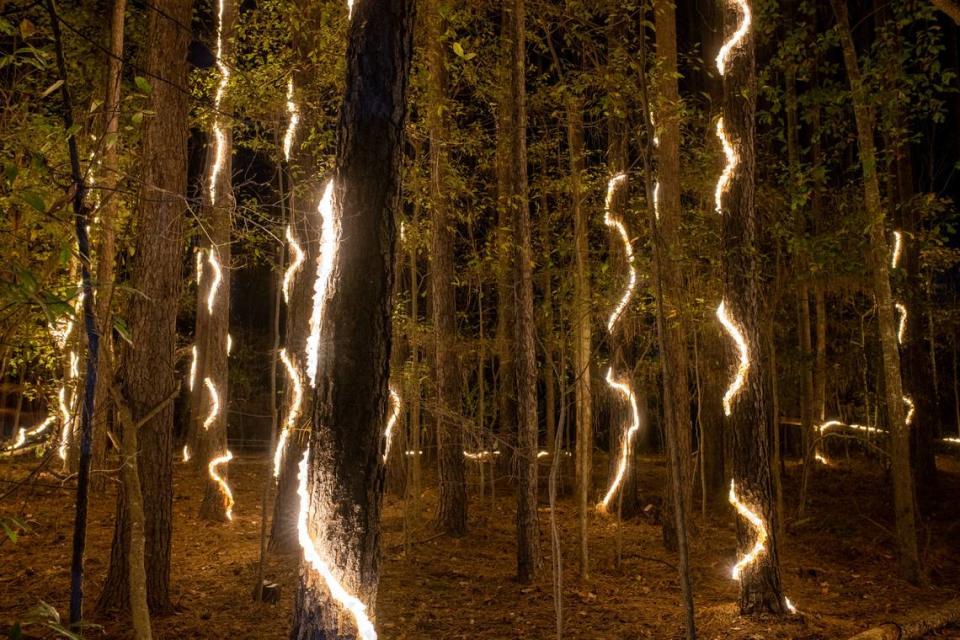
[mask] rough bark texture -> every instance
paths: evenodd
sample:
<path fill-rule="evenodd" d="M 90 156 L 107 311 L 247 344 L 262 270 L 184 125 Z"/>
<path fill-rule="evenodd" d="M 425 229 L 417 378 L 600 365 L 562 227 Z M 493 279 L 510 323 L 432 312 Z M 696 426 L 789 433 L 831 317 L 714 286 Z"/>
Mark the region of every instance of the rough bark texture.
<path fill-rule="evenodd" d="M 780 577 L 774 489 L 771 474 L 771 426 L 765 398 L 760 319 L 759 238 L 759 220 L 754 200 L 755 186 L 755 106 L 756 84 L 753 35 L 749 33 L 729 59 L 724 80 L 723 114 L 727 135 L 739 156 L 739 161 L 723 201 L 723 291 L 728 313 L 738 326 L 747 345 L 750 363 L 744 386 L 734 400 L 729 423 L 732 431 L 733 477 L 739 499 L 760 517 L 766 525 L 768 536 L 764 552 L 740 571 L 739 607 L 742 614 L 766 612 L 783 613 L 785 609 Z M 755 545 L 757 533 L 747 520 L 735 514 L 737 522 L 737 558 L 744 557 Z M 734 4 L 725 7 L 725 35 L 729 38 L 743 18 Z M 736 349 L 729 349 L 732 363 L 737 361 Z M 732 377 L 736 365 L 729 368 Z"/>
<path fill-rule="evenodd" d="M 407 0 L 356 3 L 350 25 L 345 90 L 338 127 L 333 207 L 341 222 L 339 249 L 321 335 L 308 480 L 308 529 L 345 587 L 374 610 L 379 578 L 380 507 L 383 489 L 382 432 L 388 404 L 389 361 L 396 216 L 400 205 L 400 163 L 408 71 L 411 61 L 414 2 Z M 313 640 L 356 637 L 355 624 L 330 597 L 326 586 L 309 566 L 301 564 L 301 577 L 296 597 L 290 637 L 299 640 Z"/>
<path fill-rule="evenodd" d="M 158 8 L 173 18 L 169 20 L 157 11 L 149 12 L 146 50 L 146 71 L 150 77 L 164 77 L 172 83 L 156 82 L 150 95 L 150 116 L 145 120 L 141 195 L 130 286 L 140 294 L 131 297 L 127 316 L 132 342 L 123 344 L 121 374 L 134 421 L 138 420 L 175 390 L 176 315 L 181 283 L 182 236 L 186 205 L 188 96 L 177 88 L 187 84 L 186 52 L 190 36 L 175 23 L 189 24 L 192 14 L 192 0 L 158 0 Z M 141 455 L 139 463 L 145 514 L 145 559 L 149 605 L 154 612 L 171 610 L 169 587 L 172 514 L 172 448 L 173 406 L 167 406 L 142 426 L 140 435 Z M 129 599 L 127 513 L 121 491 L 108 573 L 98 605 L 102 609 L 124 608 Z"/>
<path fill-rule="evenodd" d="M 437 425 L 439 476 L 439 497 L 437 521 L 439 529 L 451 535 L 462 536 L 467 529 L 467 497 L 463 439 L 463 421 L 459 418 L 460 396 L 460 373 L 455 349 L 456 335 L 456 317 L 454 276 L 454 221 L 451 217 L 446 184 L 449 173 L 449 162 L 446 148 L 447 130 L 445 52 L 447 46 L 442 36 L 446 29 L 446 21 L 441 17 L 439 0 L 431 0 L 426 17 L 428 50 L 427 55 L 429 71 L 427 121 L 429 135 L 430 199 L 432 210 L 432 242 L 430 268 L 431 300 L 435 347 L 435 371 L 438 414 Z"/>
<path fill-rule="evenodd" d="M 888 267 L 889 253 L 885 236 L 885 216 L 881 200 L 874 143 L 875 115 L 861 78 L 855 45 L 850 30 L 846 0 L 831 0 L 838 23 L 843 56 L 851 89 L 858 137 L 860 159 L 864 180 L 865 205 L 870 221 L 869 228 L 870 252 L 868 259 L 877 307 L 887 416 L 890 424 L 895 522 L 899 549 L 900 570 L 904 578 L 918 583 L 923 578 L 918 552 L 913 483 L 910 464 L 910 427 L 905 422 L 899 350 L 897 340 L 894 308 Z"/>

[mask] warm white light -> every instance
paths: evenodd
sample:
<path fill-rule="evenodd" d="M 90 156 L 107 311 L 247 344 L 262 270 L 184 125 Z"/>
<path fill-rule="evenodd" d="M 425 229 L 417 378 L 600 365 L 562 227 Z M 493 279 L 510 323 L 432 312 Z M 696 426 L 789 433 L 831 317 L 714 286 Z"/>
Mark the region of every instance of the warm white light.
<path fill-rule="evenodd" d="M 188 462 L 191 458 L 190 450 L 189 449 L 188 445 L 184 445 L 182 451 L 182 461 L 184 462 Z"/>
<path fill-rule="evenodd" d="M 208 261 L 213 271 L 213 279 L 208 293 L 207 302 L 208 313 L 212 314 L 216 298 L 222 279 L 222 270 L 217 256 L 218 250 L 212 246 L 208 253 Z"/>
<path fill-rule="evenodd" d="M 404 452 L 406 456 L 410 457 L 415 456 L 419 456 L 423 455 L 424 451 L 422 450 L 416 451 L 418 450 L 408 450 Z"/>
<path fill-rule="evenodd" d="M 750 365 L 749 349 L 741 329 L 729 315 L 724 301 L 722 301 L 716 312 L 719 320 L 738 348 L 739 360 L 736 376 L 727 389 L 723 398 L 724 413 L 727 417 L 731 415 L 733 402 L 744 386 Z"/>
<path fill-rule="evenodd" d="M 348 18 L 352 20 L 352 13 L 354 2 L 354 0 L 347 0 L 348 12 Z"/>
<path fill-rule="evenodd" d="M 227 335 L 226 342 L 226 352 L 228 356 L 230 355 L 232 351 L 233 343 L 232 335 L 228 333 Z"/>
<path fill-rule="evenodd" d="M 539 450 L 537 454 L 537 458 L 540 458 L 545 457 L 549 455 L 549 452 L 545 450 Z"/>
<path fill-rule="evenodd" d="M 741 501 L 737 495 L 734 480 L 731 481 L 729 496 L 729 501 L 736 509 L 738 513 L 752 525 L 756 532 L 756 540 L 753 548 L 736 563 L 732 570 L 732 579 L 739 579 L 743 568 L 754 562 L 765 549 L 765 545 L 768 535 L 766 526 L 760 516 L 749 508 Z"/>
<path fill-rule="evenodd" d="M 659 194 L 660 184 L 657 180 L 654 185 L 653 194 L 652 193 L 653 201 L 653 207 L 656 221 L 659 221 L 660 214 L 659 213 Z"/>
<path fill-rule="evenodd" d="M 298 538 L 307 565 L 321 577 L 329 590 L 331 597 L 351 614 L 358 629 L 361 640 L 376 640 L 377 636 L 374 626 L 366 612 L 366 605 L 355 596 L 347 592 L 339 580 L 334 576 L 327 557 L 329 554 L 321 552 L 311 536 L 309 531 L 308 516 L 310 504 L 307 488 L 307 468 L 310 451 L 308 446 L 299 464 L 298 486 L 297 492 L 300 500 L 300 505 L 297 524 Z"/>
<path fill-rule="evenodd" d="M 298 367 L 285 349 L 281 349 L 279 355 L 287 373 L 292 396 L 290 405 L 278 441 L 274 455 L 274 477 L 278 477 L 283 453 L 291 431 L 295 428 L 300 415 L 303 396 L 303 388 L 302 377 Z"/>
<path fill-rule="evenodd" d="M 737 153 L 726 134 L 723 116 L 717 120 L 716 134 L 721 143 L 725 158 L 725 164 L 722 172 L 716 184 L 715 191 L 715 209 L 718 214 L 722 214 L 722 199 L 728 188 L 734 172 L 739 164 L 739 158 Z"/>
<path fill-rule="evenodd" d="M 471 460 L 480 461 L 487 460 L 500 455 L 500 450 L 482 450 L 475 452 L 469 452 L 464 449 L 463 456 Z M 423 453 L 421 450 L 418 455 Z"/>
<path fill-rule="evenodd" d="M 298 107 L 294 99 L 294 83 L 291 77 L 288 82 L 286 103 L 289 116 L 288 126 L 284 138 L 283 147 L 285 160 L 289 162 L 293 143 L 300 116 Z"/>
<path fill-rule="evenodd" d="M 850 430 L 873 434 L 884 434 L 888 433 L 886 430 L 857 424 L 845 424 L 836 420 L 828 420 L 817 427 L 818 431 L 822 434 L 833 429 L 848 429 Z"/>
<path fill-rule="evenodd" d="M 188 383 L 189 388 L 191 391 L 194 389 L 198 363 L 198 350 L 195 343 L 191 348 L 192 357 L 189 374 Z"/>
<path fill-rule="evenodd" d="M 716 58 L 716 65 L 721 76 L 725 74 L 726 68 L 730 55 L 746 36 L 751 26 L 752 17 L 749 5 L 746 0 L 727 0 L 732 4 L 736 4 L 742 13 L 742 18 L 740 24 L 737 29 L 727 41 L 722 46 Z"/>
<path fill-rule="evenodd" d="M 908 318 L 907 308 L 902 303 L 896 302 L 895 306 L 899 314 L 899 323 L 897 337 L 898 343 L 902 345 L 906 336 L 907 316 Z"/>
<path fill-rule="evenodd" d="M 232 453 L 228 449 L 224 455 L 212 459 L 208 465 L 208 472 L 210 477 L 218 484 L 226 502 L 225 514 L 228 520 L 233 520 L 232 509 L 235 503 L 232 492 L 229 486 L 222 476 L 216 471 L 219 465 L 227 463 L 233 459 Z"/>
<path fill-rule="evenodd" d="M 196 283 L 198 287 L 200 286 L 202 281 L 203 267 L 203 248 L 198 248 L 195 254 L 196 270 Z"/>
<path fill-rule="evenodd" d="M 896 230 L 893 232 L 894 238 L 894 245 L 891 260 L 891 268 L 894 269 L 898 268 L 900 258 L 902 250 L 902 233 Z"/>
<path fill-rule="evenodd" d="M 286 236 L 292 257 L 292 259 L 284 275 L 282 286 L 282 290 L 285 303 L 289 304 L 290 289 L 294 278 L 304 261 L 305 257 L 305 253 L 297 241 L 293 234 L 292 228 L 289 224 L 286 229 Z"/>
<path fill-rule="evenodd" d="M 307 372 L 311 387 L 315 387 L 319 358 L 320 334 L 329 290 L 331 283 L 339 246 L 340 222 L 334 209 L 332 199 L 334 184 L 332 179 L 327 182 L 318 210 L 321 217 L 321 241 L 320 254 L 317 260 L 317 273 L 314 286 L 313 309 L 309 323 L 310 331 L 306 345 L 307 361 Z"/>
<path fill-rule="evenodd" d="M 784 596 L 784 603 L 788 611 L 792 614 L 797 614 L 797 608 L 788 597 Z"/>
<path fill-rule="evenodd" d="M 226 137 L 221 125 L 219 112 L 221 107 L 222 101 L 230 76 L 230 70 L 223 60 L 223 36 L 222 32 L 223 24 L 224 0 L 219 0 L 218 22 L 217 29 L 217 55 L 216 64 L 220 73 L 220 81 L 214 99 L 214 120 L 215 154 L 208 187 L 210 198 L 212 205 L 216 204 L 217 185 L 218 177 L 224 164 L 225 156 Z"/>
<path fill-rule="evenodd" d="M 953 444 L 960 444 L 960 437 L 944 437 L 942 440 L 943 442 Z"/>
<path fill-rule="evenodd" d="M 814 459 L 818 462 L 826 466 L 829 466 L 829 460 L 821 453 L 818 452 L 814 454 Z"/>
<path fill-rule="evenodd" d="M 79 377 L 79 357 L 75 351 L 71 351 L 69 354 L 69 378 L 75 378 Z"/>
<path fill-rule="evenodd" d="M 915 411 L 915 407 L 914 403 L 910 397 L 904 395 L 902 397 L 903 401 L 907 406 L 907 412 L 904 421 L 907 426 L 911 425 L 914 417 Z"/>
<path fill-rule="evenodd" d="M 219 395 L 215 386 L 210 377 L 205 377 L 204 382 L 210 396 L 210 408 L 207 416 L 203 424 L 204 430 L 209 430 L 210 426 L 215 422 L 220 412 L 220 404 Z"/>
<path fill-rule="evenodd" d="M 389 455 L 393 436 L 393 432 L 400 413 L 402 404 L 400 396 L 395 390 L 393 386 L 389 386 L 389 392 L 391 403 L 391 409 L 384 433 L 385 440 L 384 451 L 382 459 L 385 464 Z"/>
<path fill-rule="evenodd" d="M 633 248 L 624 224 L 611 215 L 611 208 L 612 200 L 618 186 L 624 182 L 627 177 L 625 173 L 618 173 L 608 181 L 604 212 L 604 221 L 607 226 L 616 230 L 620 236 L 623 242 L 626 260 L 628 264 L 628 284 L 620 300 L 608 319 L 607 325 L 608 331 L 612 331 L 613 326 L 618 320 L 628 304 L 631 298 L 636 285 L 637 274 L 633 264 Z"/>
<path fill-rule="evenodd" d="M 631 422 L 620 442 L 620 453 L 617 472 L 603 500 L 597 505 L 599 510 L 605 510 L 609 505 L 610 501 L 621 484 L 626 471 L 632 446 L 633 439 L 640 426 L 640 421 L 637 400 L 632 388 L 627 382 L 617 381 L 613 378 L 613 371 L 611 366 L 606 373 L 606 383 L 616 390 L 629 402 L 631 409 Z"/>
<path fill-rule="evenodd" d="M 26 439 L 26 431 L 24 428 L 20 428 L 16 439 L 12 445 L 7 450 L 19 449 L 25 443 Z"/>
<path fill-rule="evenodd" d="M 61 460 L 66 460 L 67 448 L 70 437 L 72 418 L 68 402 L 66 396 L 66 386 L 61 386 L 58 395 L 59 408 L 62 424 L 62 429 L 60 441 L 58 449 L 58 455 Z"/>

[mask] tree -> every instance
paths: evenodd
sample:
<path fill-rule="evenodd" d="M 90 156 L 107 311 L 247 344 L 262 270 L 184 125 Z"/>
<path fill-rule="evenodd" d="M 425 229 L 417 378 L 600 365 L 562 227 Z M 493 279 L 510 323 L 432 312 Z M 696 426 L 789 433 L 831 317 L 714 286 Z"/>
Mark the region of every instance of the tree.
<path fill-rule="evenodd" d="M 453 228 L 447 192 L 449 161 L 445 146 L 447 139 L 446 74 L 444 57 L 446 46 L 443 36 L 447 25 L 441 13 L 439 0 L 432 0 L 425 18 L 428 47 L 427 53 L 429 74 L 427 120 L 429 134 L 430 196 L 432 211 L 432 246 L 430 267 L 431 301 L 436 350 L 435 367 L 437 398 L 437 425 L 439 476 L 438 526 L 446 533 L 459 536 L 467 531 L 467 499 L 463 439 L 463 424 L 459 417 L 460 393 L 459 384 L 460 376 L 455 348 L 456 322 Z"/>
<path fill-rule="evenodd" d="M 401 150 L 408 74 L 412 52 L 414 2 L 408 0 L 385 0 L 356 3 L 350 23 L 345 88 L 337 131 L 337 152 L 331 213 L 339 223 L 337 252 L 322 324 L 313 415 L 314 419 L 305 466 L 305 532 L 315 545 L 319 528 L 323 529 L 320 557 L 332 566 L 337 580 L 371 609 L 375 603 L 379 578 L 380 511 L 384 477 L 382 432 L 387 411 L 395 234 L 395 217 L 399 210 Z M 302 563 L 290 635 L 295 640 L 356 637 L 355 621 L 340 614 L 339 605 L 310 563 Z"/>
<path fill-rule="evenodd" d="M 178 25 L 189 24 L 192 16 L 192 0 L 157 0 L 157 10 L 148 13 L 145 74 L 157 80 L 149 97 L 150 113 L 144 124 L 140 202 L 130 286 L 138 294 L 131 296 L 127 316 L 131 340 L 122 347 L 121 377 L 133 420 L 139 421 L 167 398 L 176 387 L 175 370 L 176 318 L 181 282 L 182 237 L 186 195 L 188 95 L 182 90 L 187 80 L 186 52 L 191 35 Z M 167 405 L 141 427 L 139 467 L 145 515 L 146 566 L 148 601 L 152 612 L 170 611 L 169 585 L 172 520 L 172 447 L 173 407 Z M 130 596 L 128 578 L 129 526 L 123 492 L 118 497 L 117 514 L 108 573 L 98 604 L 100 610 L 125 608 Z"/>
<path fill-rule="evenodd" d="M 725 190 L 721 177 L 718 207 L 723 215 L 723 301 L 718 313 L 740 362 L 734 381 L 726 392 L 725 407 L 732 433 L 733 457 L 733 478 L 731 486 L 731 501 L 738 505 L 737 528 L 738 563 L 734 575 L 740 580 L 739 607 L 742 614 L 765 612 L 784 613 L 786 605 L 781 589 L 774 489 L 771 474 L 771 423 L 766 404 L 760 330 L 759 219 L 755 203 L 755 109 L 756 83 L 753 35 L 748 31 L 739 42 L 735 33 L 745 19 L 738 6 L 731 3 L 724 10 L 725 37 L 734 44 L 720 61 L 723 78 L 723 116 L 717 128 L 733 150 L 734 163 L 728 156 L 724 175 L 730 177 Z M 760 522 L 759 528 L 743 515 L 750 511 Z M 758 543 L 763 543 L 763 550 L 754 556 L 750 553 Z"/>
<path fill-rule="evenodd" d="M 913 481 L 910 463 L 910 429 L 905 418 L 899 351 L 888 265 L 889 252 L 885 236 L 885 217 L 880 192 L 874 139 L 875 131 L 875 114 L 861 76 L 856 49 L 850 29 L 846 0 L 830 0 L 837 19 L 839 36 L 852 97 L 863 180 L 865 209 L 870 220 L 868 262 L 876 304 L 882 357 L 882 370 L 887 413 L 891 435 L 891 452 L 895 518 L 901 574 L 910 581 L 919 582 L 923 577 L 918 553 Z"/>

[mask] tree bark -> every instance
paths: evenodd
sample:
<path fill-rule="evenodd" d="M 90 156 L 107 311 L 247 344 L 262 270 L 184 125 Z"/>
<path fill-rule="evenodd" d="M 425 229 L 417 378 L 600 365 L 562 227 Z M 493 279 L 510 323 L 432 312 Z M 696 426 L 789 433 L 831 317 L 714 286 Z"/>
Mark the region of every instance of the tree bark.
<path fill-rule="evenodd" d="M 454 276 L 454 225 L 446 193 L 450 168 L 446 145 L 448 127 L 446 102 L 445 41 L 446 22 L 441 15 L 440 0 L 431 0 L 426 18 L 428 50 L 428 91 L 427 124 L 429 133 L 430 197 L 432 208 L 432 242 L 430 279 L 432 314 L 436 349 L 435 364 L 438 416 L 437 423 L 439 475 L 439 500 L 437 518 L 438 528 L 451 535 L 460 536 L 467 532 L 467 497 L 463 437 L 463 422 L 460 418 L 460 375 L 455 348 L 456 336 L 456 316 Z"/>
<path fill-rule="evenodd" d="M 145 50 L 147 54 L 146 73 L 151 77 L 163 77 L 170 82 L 156 82 L 149 99 L 151 116 L 145 119 L 142 182 L 130 287 L 139 294 L 131 297 L 127 316 L 132 342 L 123 344 L 121 373 L 133 418 L 137 421 L 176 389 L 175 364 L 177 302 L 180 295 L 183 223 L 186 210 L 188 96 L 178 88 L 187 85 L 186 53 L 190 35 L 176 24 L 189 24 L 192 16 L 192 0 L 158 0 L 159 11 L 149 12 Z M 154 613 L 172 609 L 169 596 L 170 550 L 172 527 L 172 449 L 173 407 L 168 405 L 141 427 L 141 454 L 139 462 L 145 514 L 145 560 L 149 606 Z M 128 563 L 128 520 L 124 497 L 121 491 L 107 577 L 97 606 L 102 610 L 125 607 L 129 600 Z"/>
<path fill-rule="evenodd" d="M 314 544 L 322 527 L 320 552 L 344 587 L 374 611 L 379 577 L 380 514 L 384 475 L 382 430 L 387 412 L 396 216 L 400 208 L 400 167 L 408 75 L 412 51 L 414 2 L 407 0 L 356 3 L 349 29 L 345 87 L 337 133 L 337 148 L 332 209 L 339 222 L 338 249 L 322 325 L 307 485 L 307 527 Z M 353 618 L 344 615 L 311 565 L 302 563 L 290 636 L 291 640 L 314 640 L 357 637 Z"/>
<path fill-rule="evenodd" d="M 899 552 L 900 570 L 903 577 L 913 582 L 920 582 L 923 578 L 918 552 L 913 485 L 910 462 L 910 429 L 905 420 L 900 364 L 893 303 L 888 266 L 889 254 L 885 237 L 885 216 L 881 200 L 874 143 L 875 115 L 861 78 L 855 45 L 850 30 L 846 0 L 830 0 L 836 16 L 846 70 L 851 89 L 858 136 L 859 152 L 864 181 L 865 208 L 870 220 L 869 230 L 870 250 L 868 260 L 878 312 L 878 320 L 882 357 L 884 389 L 891 434 L 891 451 L 895 518 Z"/>

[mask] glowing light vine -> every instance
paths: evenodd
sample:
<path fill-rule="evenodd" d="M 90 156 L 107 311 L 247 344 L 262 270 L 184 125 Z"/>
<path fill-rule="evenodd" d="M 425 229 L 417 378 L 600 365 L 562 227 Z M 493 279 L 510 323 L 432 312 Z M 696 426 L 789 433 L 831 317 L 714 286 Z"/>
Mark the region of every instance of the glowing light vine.
<path fill-rule="evenodd" d="M 402 405 L 400 396 L 396 391 L 393 386 L 389 386 L 389 392 L 391 403 L 391 410 L 384 432 L 385 443 L 384 444 L 384 451 L 382 459 L 385 464 L 387 461 L 391 447 L 394 429 L 399 416 Z"/>
<path fill-rule="evenodd" d="M 732 578 L 736 580 L 740 579 L 743 568 L 751 564 L 764 552 L 768 534 L 766 526 L 760 516 L 744 504 L 739 498 L 737 494 L 734 480 L 731 480 L 729 495 L 729 501 L 741 516 L 752 525 L 756 533 L 755 545 L 732 567 Z"/>
<path fill-rule="evenodd" d="M 726 134 L 723 117 L 720 117 L 717 122 L 716 129 L 716 134 L 721 143 L 725 158 L 725 165 L 715 187 L 715 209 L 718 214 L 722 214 L 722 199 L 728 188 L 734 173 L 739 163 L 739 158 L 733 146 L 730 142 Z"/>
<path fill-rule="evenodd" d="M 738 7 L 742 15 L 741 21 L 737 29 L 727 41 L 723 44 L 716 57 L 716 65 L 721 76 L 725 75 L 726 66 L 732 53 L 742 42 L 748 33 L 752 23 L 752 16 L 749 4 L 746 0 L 728 0 L 729 3 L 734 4 Z"/>
<path fill-rule="evenodd" d="M 625 181 L 627 177 L 625 173 L 620 173 L 613 176 L 608 182 L 604 212 L 604 223 L 609 227 L 616 230 L 623 242 L 626 259 L 628 266 L 628 284 L 617 305 L 609 317 L 607 323 L 608 331 L 612 331 L 613 327 L 619 319 L 629 302 L 635 289 L 637 277 L 636 270 L 633 264 L 634 260 L 633 247 L 623 222 L 611 216 L 611 208 L 612 200 L 617 188 Z"/>
<path fill-rule="evenodd" d="M 289 162 L 293 143 L 299 122 L 300 116 L 298 107 L 294 99 L 294 82 L 291 77 L 288 82 L 286 103 L 289 116 L 288 126 L 285 133 L 283 145 L 284 159 Z"/>
<path fill-rule="evenodd" d="M 309 324 L 311 330 L 306 343 L 307 363 L 307 372 L 311 387 L 315 387 L 319 358 L 320 336 L 328 294 L 331 285 L 339 247 L 340 235 L 340 221 L 334 209 L 332 199 L 334 183 L 332 179 L 327 183 L 317 210 L 321 218 L 321 241 L 320 254 L 317 260 L 317 272 L 314 285 L 313 308 Z"/>
<path fill-rule="evenodd" d="M 235 503 L 231 489 L 223 477 L 218 473 L 217 469 L 221 464 L 225 464 L 229 462 L 233 459 L 233 455 L 231 451 L 227 450 L 225 454 L 211 459 L 208 465 L 208 472 L 210 476 L 218 485 L 224 497 L 226 503 L 225 514 L 228 520 L 232 521 L 233 517 L 232 510 Z"/>
<path fill-rule="evenodd" d="M 203 266 L 203 249 L 199 247 L 195 255 L 195 260 L 196 264 L 195 268 L 196 274 L 196 283 L 198 287 L 202 284 Z"/>
<path fill-rule="evenodd" d="M 366 612 L 366 605 L 355 596 L 349 593 L 333 573 L 329 562 L 318 548 L 310 534 L 308 520 L 310 501 L 307 489 L 307 470 L 310 448 L 308 447 L 299 463 L 298 484 L 297 492 L 300 502 L 297 524 L 298 540 L 303 552 L 304 559 L 310 568 L 322 578 L 332 598 L 351 614 L 359 632 L 361 640 L 376 640 L 377 634 L 373 624 Z"/>
<path fill-rule="evenodd" d="M 210 427 L 216 420 L 220 412 L 220 401 L 218 392 L 210 377 L 206 377 L 204 380 L 204 384 L 210 396 L 210 407 L 208 414 L 203 423 L 203 427 L 205 431 L 208 431 Z"/>
<path fill-rule="evenodd" d="M 723 398 L 723 405 L 725 416 L 731 416 L 733 402 L 744 386 L 750 365 L 750 358 L 749 349 L 741 329 L 727 312 L 726 302 L 722 301 L 716 312 L 720 322 L 737 346 L 739 357 L 738 368 L 735 378 L 728 387 Z"/>
<path fill-rule="evenodd" d="M 219 113 L 224 95 L 230 78 L 230 70 L 223 60 L 223 17 L 225 0 L 219 0 L 218 7 L 217 42 L 217 52 L 216 65 L 220 73 L 220 79 L 214 100 L 214 123 L 215 151 L 214 162 L 211 168 L 210 181 L 208 187 L 211 205 L 216 205 L 217 187 L 218 179 L 223 167 L 225 159 L 226 135 L 221 125 Z"/>
<path fill-rule="evenodd" d="M 911 425 L 914 417 L 915 411 L 915 404 L 909 396 L 904 395 L 902 398 L 907 407 L 907 412 L 904 420 L 906 425 L 909 426 Z"/>
<path fill-rule="evenodd" d="M 897 337 L 898 343 L 902 345 L 906 336 L 906 330 L 908 313 L 905 305 L 901 303 L 897 302 L 895 306 L 899 314 L 899 319 Z"/>
<path fill-rule="evenodd" d="M 216 299 L 222 280 L 222 271 L 217 254 L 218 252 L 215 247 L 211 247 L 208 253 L 208 263 L 211 267 L 213 271 L 213 278 L 207 298 L 207 305 L 208 313 L 212 314 Z"/>
<path fill-rule="evenodd" d="M 894 238 L 894 244 L 891 259 L 891 268 L 897 270 L 902 251 L 902 233 L 896 230 L 893 232 Z"/>
<path fill-rule="evenodd" d="M 612 483 L 604 497 L 597 506 L 599 510 L 605 510 L 621 484 L 627 468 L 633 439 L 639 429 L 640 421 L 637 400 L 634 392 L 628 382 L 614 380 L 612 367 L 607 370 L 606 381 L 612 388 L 616 390 L 629 402 L 631 409 L 631 423 L 622 439 L 617 472 Z"/>
<path fill-rule="evenodd" d="M 190 450 L 188 445 L 184 445 L 182 449 L 182 461 L 187 462 L 191 459 L 191 455 Z"/>
<path fill-rule="evenodd" d="M 287 373 L 292 394 L 291 402 L 279 437 L 274 455 L 274 477 L 278 477 L 283 453 L 291 431 L 295 428 L 300 414 L 303 397 L 303 387 L 302 376 L 299 369 L 285 349 L 281 349 L 279 355 Z"/>
<path fill-rule="evenodd" d="M 296 239 L 293 234 L 292 228 L 289 224 L 286 229 L 286 239 L 288 242 L 292 257 L 290 264 L 285 272 L 282 284 L 282 290 L 285 303 L 289 304 L 290 289 L 292 285 L 294 277 L 301 267 L 305 259 L 305 253 Z"/>
<path fill-rule="evenodd" d="M 58 448 L 58 455 L 60 459 L 65 461 L 67 456 L 67 451 L 72 423 L 72 417 L 68 401 L 66 395 L 66 386 L 61 386 L 58 395 L 58 402 L 62 425 L 60 441 Z"/>
<path fill-rule="evenodd" d="M 192 359 L 189 372 L 188 383 L 189 388 L 192 392 L 194 390 L 198 363 L 198 349 L 195 343 L 191 348 Z"/>

